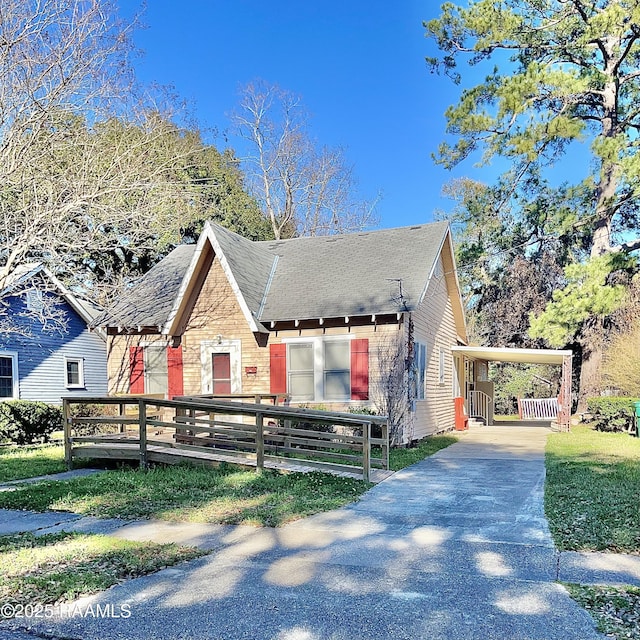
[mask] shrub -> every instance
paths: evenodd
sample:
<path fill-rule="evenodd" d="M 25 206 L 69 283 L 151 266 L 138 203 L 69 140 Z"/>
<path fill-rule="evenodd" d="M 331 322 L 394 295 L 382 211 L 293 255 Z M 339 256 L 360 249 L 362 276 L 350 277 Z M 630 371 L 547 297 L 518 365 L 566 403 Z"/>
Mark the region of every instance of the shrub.
<path fill-rule="evenodd" d="M 62 424 L 62 413 L 60 407 L 49 405 L 43 402 L 20 400 L 0 402 L 0 440 L 17 444 L 33 444 L 49 442 L 53 432 L 60 429 Z"/>
<path fill-rule="evenodd" d="M 587 406 L 589 411 L 593 416 L 593 424 L 595 429 L 599 431 L 626 431 L 633 426 L 635 419 L 635 410 L 634 403 L 639 400 L 638 398 L 624 397 L 595 397 L 587 399 Z"/>
<path fill-rule="evenodd" d="M 70 403 L 70 414 L 72 418 L 93 417 L 112 415 L 117 415 L 117 405 L 106 405 L 91 403 Z M 84 424 L 80 425 L 74 425 L 73 430 L 73 436 L 90 436 L 104 434 L 113 434 L 119 431 L 118 425 L 114 424 Z"/>
<path fill-rule="evenodd" d="M 380 416 L 379 412 L 370 407 L 362 406 L 349 408 L 349 413 L 360 415 Z M 374 423 L 371 428 L 371 438 L 382 438 L 382 426 Z M 363 432 L 362 428 L 356 427 L 352 427 L 352 435 L 362 436 Z"/>

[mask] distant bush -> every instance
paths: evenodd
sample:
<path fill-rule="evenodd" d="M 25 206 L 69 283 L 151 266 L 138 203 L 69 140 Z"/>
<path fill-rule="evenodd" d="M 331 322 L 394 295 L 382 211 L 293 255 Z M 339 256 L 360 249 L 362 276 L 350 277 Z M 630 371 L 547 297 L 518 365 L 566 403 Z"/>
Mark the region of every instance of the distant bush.
<path fill-rule="evenodd" d="M 49 405 L 43 402 L 20 400 L 0 402 L 0 441 L 18 444 L 35 444 L 49 442 L 54 431 L 61 429 L 62 423 L 62 413 L 60 407 Z"/>
<path fill-rule="evenodd" d="M 91 403 L 70 403 L 70 414 L 72 418 L 95 417 L 113 415 L 117 415 L 118 411 L 117 405 L 106 405 Z M 102 434 L 111 434 L 116 433 L 120 430 L 117 424 L 83 424 L 81 425 L 74 425 L 73 430 L 73 436 L 90 436 Z"/>
<path fill-rule="evenodd" d="M 635 419 L 635 410 L 634 403 L 640 399 L 631 397 L 594 397 L 587 400 L 588 411 L 593 415 L 592 422 L 595 429 L 599 431 L 626 431 L 633 426 Z"/>

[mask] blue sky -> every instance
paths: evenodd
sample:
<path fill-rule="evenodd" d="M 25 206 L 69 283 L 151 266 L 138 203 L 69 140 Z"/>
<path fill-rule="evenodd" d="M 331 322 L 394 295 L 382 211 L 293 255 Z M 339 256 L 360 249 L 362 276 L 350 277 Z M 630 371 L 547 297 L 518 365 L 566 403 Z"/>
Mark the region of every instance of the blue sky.
<path fill-rule="evenodd" d="M 145 54 L 134 63 L 141 81 L 173 85 L 179 95 L 190 102 L 202 127 L 223 132 L 230 127 L 228 115 L 237 103 L 239 86 L 258 77 L 301 95 L 312 116 L 312 133 L 321 144 L 346 146 L 348 160 L 353 163 L 363 197 L 373 198 L 379 190 L 384 194 L 379 206 L 382 228 L 432 221 L 434 209 L 450 207 L 450 202 L 439 197 L 442 185 L 456 175 L 465 175 L 490 182 L 494 173 L 465 164 L 453 173 L 435 165 L 430 156 L 445 136 L 444 109 L 456 100 L 459 90 L 446 78 L 430 74 L 423 59 L 433 50 L 424 36 L 422 21 L 437 16 L 440 2 L 407 0 L 395 3 L 387 0 L 327 0 L 320 2 L 285 0 L 192 0 L 176 4 L 175 0 L 149 0 L 143 19 L 146 28 L 138 32 L 134 41 Z M 131 15 L 140 5 L 136 0 L 120 0 L 122 14 Z M 226 145 L 221 134 L 213 141 L 220 149 Z M 228 144 L 243 153 L 237 140 L 230 137 Z"/>

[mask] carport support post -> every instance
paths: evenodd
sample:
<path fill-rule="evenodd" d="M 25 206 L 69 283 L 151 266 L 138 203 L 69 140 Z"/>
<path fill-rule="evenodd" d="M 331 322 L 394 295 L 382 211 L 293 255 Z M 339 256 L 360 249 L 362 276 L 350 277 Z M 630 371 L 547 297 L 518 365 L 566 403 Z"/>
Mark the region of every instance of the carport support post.
<path fill-rule="evenodd" d="M 138 399 L 139 417 L 139 434 L 140 456 L 140 469 L 146 469 L 148 464 L 147 453 L 147 430 L 146 407 L 145 399 Z"/>
<path fill-rule="evenodd" d="M 256 465 L 257 471 L 261 472 L 264 468 L 264 436 L 263 425 L 264 421 L 262 413 L 258 412 L 256 415 Z"/>
<path fill-rule="evenodd" d="M 572 388 L 572 355 L 564 355 L 562 365 L 562 378 L 560 399 L 559 426 L 561 430 L 570 431 L 571 418 L 572 398 L 571 388 Z"/>
<path fill-rule="evenodd" d="M 73 467 L 71 433 L 71 427 L 70 406 L 67 398 L 62 398 L 62 407 L 63 435 L 65 451 L 65 464 L 70 471 Z"/>

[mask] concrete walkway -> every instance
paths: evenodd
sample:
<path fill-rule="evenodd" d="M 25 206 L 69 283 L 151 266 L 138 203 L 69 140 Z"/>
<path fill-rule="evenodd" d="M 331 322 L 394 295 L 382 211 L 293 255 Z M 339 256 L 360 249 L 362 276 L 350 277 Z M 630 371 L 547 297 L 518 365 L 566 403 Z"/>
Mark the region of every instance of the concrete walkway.
<path fill-rule="evenodd" d="M 543 513 L 544 446 L 548 432 L 542 428 L 484 428 L 464 435 L 460 442 L 382 482 L 349 507 L 309 518 L 278 529 L 102 520 L 65 514 L 34 514 L 0 511 L 0 532 L 32 529 L 43 533 L 63 529 L 103 532 L 129 539 L 169 541 L 198 545 L 213 552 L 206 557 L 125 583 L 96 596 L 79 601 L 72 617 L 67 609 L 59 619 L 25 621 L 33 632 L 59 637 L 89 640 L 166 638 L 310 640 L 497 639 L 601 639 L 587 613 L 575 604 L 556 580 L 640 584 L 640 557 L 599 554 L 559 554 L 555 551 Z M 77 614 L 95 611 L 97 605 L 109 605 L 110 617 Z"/>

